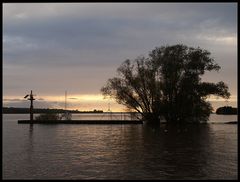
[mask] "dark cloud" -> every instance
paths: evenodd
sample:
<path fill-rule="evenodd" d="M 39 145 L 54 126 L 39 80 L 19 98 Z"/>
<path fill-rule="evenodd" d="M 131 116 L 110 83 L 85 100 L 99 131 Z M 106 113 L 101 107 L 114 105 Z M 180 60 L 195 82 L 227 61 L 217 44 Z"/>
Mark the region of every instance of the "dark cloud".
<path fill-rule="evenodd" d="M 47 35 L 42 37 L 34 36 L 29 35 L 28 32 L 36 32 L 30 29 L 23 30 L 25 35 L 7 36 L 4 46 L 4 53 L 5 61 L 9 64 L 16 64 L 30 66 L 34 66 L 36 65 L 46 67 L 46 63 L 48 67 L 60 66 L 73 67 L 77 65 L 88 65 L 103 66 L 116 64 L 119 59 L 117 56 L 123 57 L 125 51 L 127 47 L 127 42 L 122 39 L 118 36 L 110 35 L 115 31 L 110 28 L 112 27 L 105 28 L 106 32 L 104 33 L 98 33 L 102 31 L 98 29 L 96 24 L 96 28 L 89 27 L 85 24 L 83 24 L 74 26 L 75 32 L 71 32 L 66 31 L 59 33 L 52 30 L 48 30 L 42 31 Z M 85 30 L 81 33 L 79 26 L 83 26 Z M 59 26 L 70 26 L 63 23 L 60 23 Z M 10 42 L 7 37 L 12 37 Z M 40 29 L 35 31 L 37 31 L 41 32 L 41 29 Z M 91 32 L 91 29 L 94 29 L 94 32 Z M 16 29 L 16 27 L 12 29 Z"/>
<path fill-rule="evenodd" d="M 130 15 L 124 16 L 118 11 L 119 16 L 108 14 L 108 10 L 105 14 L 101 14 L 102 18 L 91 15 L 81 17 L 76 13 L 72 15 L 65 16 L 60 14 L 58 16 L 48 17 L 29 18 L 5 22 L 3 27 L 5 40 L 4 47 L 5 56 L 9 63 L 18 64 L 48 64 L 48 66 L 56 64 L 65 65 L 67 60 L 69 64 L 73 65 L 82 63 L 89 64 L 110 64 L 117 61 L 110 52 L 120 52 L 124 53 L 127 49 L 132 49 L 142 47 L 143 42 L 150 47 L 151 42 L 155 42 L 155 46 L 162 42 L 174 43 L 184 41 L 191 36 L 192 42 L 196 41 L 196 37 L 206 34 L 208 36 L 227 36 L 236 34 L 236 10 L 232 4 L 227 5 L 221 4 L 186 4 L 168 5 L 164 4 L 150 5 L 145 6 L 137 4 L 131 6 L 133 11 L 131 15 L 136 18 L 130 18 Z M 143 17 L 146 13 L 146 18 L 140 19 L 136 15 Z M 90 55 L 98 54 L 99 59 Z M 110 6 L 116 10 L 119 6 Z M 110 53 L 110 59 L 106 56 Z M 138 12 L 133 9 L 142 10 Z M 16 58 L 22 60 L 17 62 Z M 15 52 L 12 51 L 15 45 Z M 204 36 L 199 39 L 203 40 Z"/>

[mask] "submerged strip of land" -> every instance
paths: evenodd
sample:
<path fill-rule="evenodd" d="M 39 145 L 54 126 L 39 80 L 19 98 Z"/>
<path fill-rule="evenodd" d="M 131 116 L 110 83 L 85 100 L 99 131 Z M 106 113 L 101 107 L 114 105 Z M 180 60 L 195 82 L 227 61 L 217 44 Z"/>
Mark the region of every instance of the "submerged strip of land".
<path fill-rule="evenodd" d="M 235 121 L 230 121 L 228 122 L 223 123 L 225 124 L 237 124 L 239 122 Z"/>
<path fill-rule="evenodd" d="M 18 123 L 21 124 L 143 124 L 143 121 L 141 120 L 36 120 L 32 121 L 28 120 L 18 120 Z"/>

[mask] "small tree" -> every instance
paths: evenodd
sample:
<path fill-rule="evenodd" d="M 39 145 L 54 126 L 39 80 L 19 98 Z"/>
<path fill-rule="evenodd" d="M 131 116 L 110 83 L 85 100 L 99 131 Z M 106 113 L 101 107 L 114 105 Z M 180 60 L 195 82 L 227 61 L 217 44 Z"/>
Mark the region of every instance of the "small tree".
<path fill-rule="evenodd" d="M 225 98 L 229 98 L 230 94 L 227 85 L 223 82 L 213 83 L 201 82 L 201 76 L 207 71 L 218 71 L 220 67 L 210 56 L 210 52 L 197 48 L 188 47 L 183 45 L 175 45 L 173 46 L 162 46 L 151 51 L 148 58 L 143 57 L 139 57 L 133 61 L 127 60 L 117 69 L 118 76 L 108 80 L 107 84 L 101 89 L 104 96 L 109 96 L 115 99 L 120 104 L 122 104 L 129 108 L 133 109 L 142 115 L 143 119 L 155 123 L 159 123 L 160 115 L 163 115 L 168 122 L 183 122 L 194 121 L 196 122 L 209 120 L 208 119 L 212 109 L 211 104 L 205 100 L 210 95 L 216 95 Z"/>

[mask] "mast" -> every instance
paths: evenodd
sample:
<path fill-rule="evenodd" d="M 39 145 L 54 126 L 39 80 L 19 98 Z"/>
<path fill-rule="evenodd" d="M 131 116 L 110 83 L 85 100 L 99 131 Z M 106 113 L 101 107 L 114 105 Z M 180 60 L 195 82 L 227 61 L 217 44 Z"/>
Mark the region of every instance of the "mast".
<path fill-rule="evenodd" d="M 67 91 L 65 91 L 65 111 L 66 113 L 67 105 Z"/>

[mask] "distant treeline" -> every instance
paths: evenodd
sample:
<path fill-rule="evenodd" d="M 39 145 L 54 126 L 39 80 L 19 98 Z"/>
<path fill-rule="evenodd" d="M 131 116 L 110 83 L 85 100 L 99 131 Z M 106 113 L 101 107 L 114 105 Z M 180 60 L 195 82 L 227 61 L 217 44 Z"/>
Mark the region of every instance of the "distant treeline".
<path fill-rule="evenodd" d="M 32 110 L 34 111 L 32 112 L 37 113 L 63 113 L 67 112 L 74 113 L 103 113 L 103 111 L 101 110 L 96 110 L 96 109 L 92 111 L 84 111 L 72 110 L 56 109 L 44 109 L 36 108 Z M 3 114 L 25 114 L 30 112 L 30 109 L 28 108 L 21 108 L 7 107 L 3 107 Z"/>
<path fill-rule="evenodd" d="M 230 106 L 223 106 L 225 107 L 220 107 L 216 110 L 216 114 L 229 115 L 233 115 L 237 114 L 237 108 L 234 108 Z"/>

